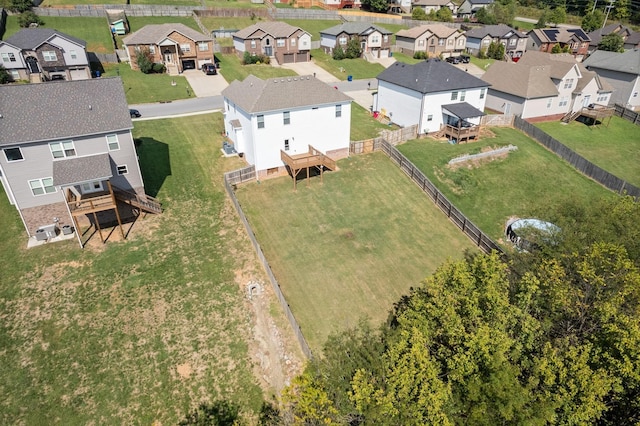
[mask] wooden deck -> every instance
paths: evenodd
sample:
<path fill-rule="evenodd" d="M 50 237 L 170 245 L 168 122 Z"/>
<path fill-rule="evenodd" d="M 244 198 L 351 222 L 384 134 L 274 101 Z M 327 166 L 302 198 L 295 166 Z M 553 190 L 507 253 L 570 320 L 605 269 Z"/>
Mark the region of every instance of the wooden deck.
<path fill-rule="evenodd" d="M 450 140 L 454 140 L 458 143 L 468 142 L 470 140 L 474 139 L 478 139 L 480 134 L 480 126 L 466 127 L 456 127 L 449 125 L 444 125 L 442 132 L 445 137 Z"/>
<path fill-rule="evenodd" d="M 290 168 L 294 183 L 294 189 L 296 189 L 296 181 L 297 176 L 303 169 L 307 169 L 307 185 L 309 181 L 309 169 L 313 167 L 319 168 L 321 179 L 322 180 L 323 171 L 325 167 L 331 170 L 336 170 L 337 166 L 335 161 L 318 150 L 309 145 L 309 149 L 307 153 L 292 155 L 287 154 L 286 152 L 281 150 L 281 160 Z"/>

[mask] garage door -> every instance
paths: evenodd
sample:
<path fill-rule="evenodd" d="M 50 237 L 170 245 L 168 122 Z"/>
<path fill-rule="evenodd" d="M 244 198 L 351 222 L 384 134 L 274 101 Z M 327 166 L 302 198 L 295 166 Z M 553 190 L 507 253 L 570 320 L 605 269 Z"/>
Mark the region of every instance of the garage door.
<path fill-rule="evenodd" d="M 283 57 L 283 63 L 294 63 L 295 61 L 295 55 L 293 54 L 284 54 Z"/>
<path fill-rule="evenodd" d="M 194 69 L 196 69 L 196 64 L 195 60 L 183 60 L 182 62 L 182 66 L 183 70 Z"/>
<path fill-rule="evenodd" d="M 212 63 L 212 61 L 210 60 L 203 59 L 205 60 L 198 60 L 198 69 L 202 69 L 202 65 L 204 65 L 206 63 Z"/>
<path fill-rule="evenodd" d="M 302 53 L 297 53 L 296 56 L 296 62 L 305 62 L 309 61 L 308 54 L 309 53 L 306 52 Z"/>
<path fill-rule="evenodd" d="M 70 69 L 70 79 L 73 80 L 80 80 L 89 79 L 89 76 L 87 70 L 83 68 L 84 69 Z"/>
<path fill-rule="evenodd" d="M 380 58 L 388 58 L 389 56 L 389 50 L 387 49 L 383 49 L 385 50 L 380 50 Z"/>

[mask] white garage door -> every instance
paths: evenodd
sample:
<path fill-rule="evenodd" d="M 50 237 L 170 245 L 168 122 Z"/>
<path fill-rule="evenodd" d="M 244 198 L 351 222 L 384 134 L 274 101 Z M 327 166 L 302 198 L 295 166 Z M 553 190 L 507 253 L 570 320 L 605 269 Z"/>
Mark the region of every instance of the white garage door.
<path fill-rule="evenodd" d="M 89 79 L 89 77 L 88 73 L 86 69 L 82 68 L 83 69 L 70 69 L 70 79 L 73 80 L 80 80 Z"/>
<path fill-rule="evenodd" d="M 380 58 L 388 58 L 389 56 L 389 50 L 385 49 L 381 50 L 380 51 Z"/>
<path fill-rule="evenodd" d="M 211 60 L 203 59 L 205 60 L 199 59 L 198 61 L 198 65 L 197 67 L 198 69 L 202 69 L 202 65 L 204 65 L 206 63 L 212 63 L 212 61 Z"/>

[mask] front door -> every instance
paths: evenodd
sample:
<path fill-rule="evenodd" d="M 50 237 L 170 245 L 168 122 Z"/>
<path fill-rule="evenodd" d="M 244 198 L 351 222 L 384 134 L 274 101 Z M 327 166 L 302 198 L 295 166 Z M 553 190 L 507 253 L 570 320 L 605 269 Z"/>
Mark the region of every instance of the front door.
<path fill-rule="evenodd" d="M 173 55 L 170 50 L 166 49 L 163 53 L 163 58 L 165 63 L 170 63 L 171 65 L 174 61 L 173 60 Z"/>
<path fill-rule="evenodd" d="M 591 102 L 590 101 L 590 95 L 586 95 L 583 100 L 582 106 L 584 107 L 588 107 L 589 106 Z"/>

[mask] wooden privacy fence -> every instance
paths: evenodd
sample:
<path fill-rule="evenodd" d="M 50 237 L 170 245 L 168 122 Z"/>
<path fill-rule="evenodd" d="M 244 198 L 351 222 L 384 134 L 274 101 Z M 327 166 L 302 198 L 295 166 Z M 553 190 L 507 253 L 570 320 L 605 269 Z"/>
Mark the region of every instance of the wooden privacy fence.
<path fill-rule="evenodd" d="M 422 190 L 449 219 L 482 250 L 487 253 L 494 251 L 504 254 L 503 250 L 474 224 L 446 198 L 421 171 L 417 168 L 401 153 L 392 145 L 386 141 L 382 140 L 380 144 L 381 149 L 393 162 L 397 164 L 400 168 L 412 181 L 418 185 Z"/>
<path fill-rule="evenodd" d="M 598 182 L 607 188 L 620 194 L 625 194 L 635 197 L 636 199 L 640 198 L 640 188 L 633 185 L 597 166 L 535 126 L 516 116 L 514 119 L 514 127 L 522 131 L 535 140 L 575 167 L 580 172 Z"/>
<path fill-rule="evenodd" d="M 233 190 L 233 185 L 239 183 L 254 180 L 256 175 L 254 166 L 230 172 L 224 174 L 224 185 L 245 228 L 248 236 L 268 276 L 276 295 L 295 334 L 299 344 L 303 352 L 307 358 L 311 359 L 313 355 L 300 327 L 291 310 L 282 292 L 278 282 L 262 250 Z"/>
<path fill-rule="evenodd" d="M 640 126 L 640 114 L 621 105 L 617 104 L 614 107 L 614 114 L 635 124 Z"/>

